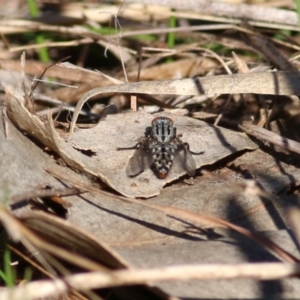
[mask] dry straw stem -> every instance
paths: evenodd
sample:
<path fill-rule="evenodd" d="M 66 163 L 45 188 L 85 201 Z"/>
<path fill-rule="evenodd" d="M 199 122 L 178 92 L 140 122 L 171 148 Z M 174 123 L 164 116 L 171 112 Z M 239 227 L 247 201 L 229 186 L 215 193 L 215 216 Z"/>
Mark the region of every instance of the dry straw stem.
<path fill-rule="evenodd" d="M 28 255 L 21 252 L 13 246 L 9 245 L 8 248 L 21 258 L 30 264 L 34 269 L 39 271 L 42 272 L 45 276 L 49 278 L 53 279 L 57 278 L 53 274 L 49 272 L 45 269 L 31 257 L 28 257 Z M 75 295 L 76 295 L 77 298 L 83 300 L 87 300 L 87 298 L 82 295 L 74 289 L 70 289 L 70 292 Z M 2 296 L 2 292 L 0 287 L 0 297 Z M 5 289 L 2 290 L 5 291 Z"/>
<path fill-rule="evenodd" d="M 7 140 L 9 134 L 8 131 L 9 126 L 7 124 L 7 109 L 4 103 L 5 102 L 0 99 L 0 119 L 2 119 L 4 131 L 5 139 Z"/>
<path fill-rule="evenodd" d="M 300 77 L 300 72 L 266 72 L 241 74 L 223 75 L 207 77 L 198 77 L 182 79 L 154 81 L 145 82 L 127 83 L 122 85 L 102 87 L 93 89 L 84 94 L 77 104 L 70 126 L 70 132 L 73 132 L 80 111 L 85 102 L 94 96 L 105 93 L 147 94 L 176 95 L 203 95 L 228 94 L 251 93 L 261 94 L 282 95 L 295 95 L 300 94 L 300 87 L 299 83 Z"/>
<path fill-rule="evenodd" d="M 300 264 L 295 265 L 280 263 L 259 263 L 251 264 L 246 264 L 227 265 L 217 264 L 185 266 L 173 266 L 153 269 L 129 270 L 113 271 L 109 273 L 95 272 L 68 276 L 63 279 L 49 280 L 44 280 L 28 283 L 13 289 L 8 289 L 0 290 L 0 298 L 3 300 L 22 300 L 25 298 L 31 299 L 47 297 L 68 291 L 71 287 L 77 290 L 83 290 L 99 288 L 124 286 L 125 285 L 145 284 L 152 282 L 173 281 L 199 279 L 203 280 L 220 279 L 251 278 L 259 280 L 275 280 L 298 275 L 300 272 Z"/>
<path fill-rule="evenodd" d="M 293 206 L 287 209 L 287 218 L 297 242 L 298 249 L 300 249 L 300 209 L 297 207 Z"/>
<path fill-rule="evenodd" d="M 291 63 L 275 46 L 268 38 L 257 33 L 255 31 L 247 22 L 243 22 L 242 26 L 251 31 L 247 32 L 246 33 L 249 41 L 252 47 L 256 49 L 261 53 L 262 53 L 264 57 L 280 70 L 291 71 L 297 71 L 297 70 Z"/>
<path fill-rule="evenodd" d="M 215 226 L 227 228 L 239 233 L 255 241 L 264 246 L 265 249 L 276 256 L 281 258 L 283 261 L 291 263 L 298 263 L 299 259 L 294 256 L 286 251 L 282 248 L 271 241 L 245 228 L 236 225 L 223 219 L 204 214 L 191 212 L 189 211 L 174 207 L 169 207 L 151 204 L 146 203 L 136 200 L 128 199 L 128 202 L 133 202 L 165 213 L 168 215 L 173 216 L 180 219 L 187 220 L 196 224 L 205 224 L 209 226 Z M 254 188 L 252 188 L 250 183 L 250 186 L 246 185 L 246 193 L 255 193 Z"/>
<path fill-rule="evenodd" d="M 53 66 L 47 70 L 47 76 L 62 79 L 69 78 L 67 79 L 71 81 L 84 83 L 92 81 L 100 81 L 101 77 L 96 72 L 78 67 L 73 66 L 72 69 L 68 64 L 64 63 L 60 63 Z M 25 69 L 25 73 L 31 75 L 36 76 L 36 74 L 41 74 L 45 69 L 45 68 L 49 67 L 49 64 L 42 63 L 37 61 L 26 61 Z M 10 60 L 6 60 L 4 61 L 0 61 L 0 68 L 13 71 L 20 71 L 20 61 Z M 77 73 L 76 70 L 82 71 Z M 82 72 L 86 72 L 83 75 Z M 64 68 L 60 67 L 63 66 Z"/>
<path fill-rule="evenodd" d="M 10 198 L 10 201 L 15 205 L 28 201 L 33 198 L 40 198 L 58 196 L 64 196 L 77 195 L 84 192 L 85 191 L 80 191 L 79 189 L 69 188 L 65 188 L 63 189 L 36 189 L 17 195 Z M 65 201 L 67 205 L 71 205 L 71 203 L 67 204 L 69 202 Z"/>
<path fill-rule="evenodd" d="M 287 150 L 300 154 L 300 143 L 297 142 L 289 139 L 270 131 L 255 125 L 239 125 L 239 128 L 246 133 L 250 135 L 255 137 L 260 140 L 269 142 L 275 145 L 277 145 Z"/>
<path fill-rule="evenodd" d="M 159 5 L 169 7 L 180 11 L 185 10 L 196 12 L 201 12 L 202 15 L 209 15 L 232 18 L 239 19 L 245 19 L 250 20 L 263 21 L 267 23 L 275 23 L 288 24 L 298 26 L 298 17 L 296 12 L 281 9 L 264 7 L 259 5 L 239 4 L 235 4 L 224 2 L 215 1 L 207 0 L 190 1 L 172 0 L 143 0 L 138 2 L 150 5 Z M 135 1 L 129 0 L 125 3 L 137 2 Z"/>
<path fill-rule="evenodd" d="M 67 250 L 45 241 L 28 228 L 23 225 L 19 220 L 15 218 L 6 210 L 0 205 L 0 220 L 3 225 L 10 236 L 14 242 L 22 242 L 28 250 L 38 250 L 45 255 L 47 253 L 52 254 L 60 258 L 72 263 L 76 260 L 77 265 L 85 269 L 94 270 L 100 270 L 107 271 L 107 268 L 87 258 L 83 257 L 79 254 L 73 253 Z M 39 258 L 39 256 L 36 257 Z"/>
<path fill-rule="evenodd" d="M 103 35 L 90 31 L 83 27 L 78 26 L 74 27 L 48 25 L 40 22 L 36 22 L 24 20 L 6 20 L 4 21 L 0 21 L 0 29 L 2 34 L 9 34 L 11 29 L 11 28 L 15 28 L 19 29 L 19 32 L 32 31 L 46 31 L 62 33 L 67 34 L 74 36 L 82 36 L 87 37 L 98 40 L 99 39 L 103 40 L 108 41 Z"/>
<path fill-rule="evenodd" d="M 222 219 L 208 215 L 192 212 L 175 207 L 170 207 L 152 204 L 138 200 L 110 194 L 114 199 L 136 204 L 159 211 L 182 220 L 186 220 L 196 224 L 221 227 L 227 228 L 237 232 L 257 242 L 265 247 L 270 252 L 283 260 L 283 261 L 291 263 L 299 263 L 298 259 L 271 241 L 249 230 Z M 46 170 L 55 177 L 73 184 L 74 187 L 94 193 L 101 194 L 107 193 L 107 192 L 85 185 L 79 182 L 75 182 L 66 176 L 58 173 L 51 169 L 47 168 Z M 267 198 L 272 198 L 269 194 L 259 189 L 253 181 L 249 180 L 239 187 L 244 190 L 245 194 L 259 196 Z"/>
<path fill-rule="evenodd" d="M 48 47 L 54 47 L 77 46 L 83 44 L 90 44 L 96 41 L 104 47 L 107 48 L 109 47 L 112 52 L 118 56 L 119 56 L 120 49 L 124 50 L 124 54 L 130 51 L 120 45 L 119 41 L 120 37 L 120 34 L 117 35 L 118 39 L 113 39 L 110 37 L 106 37 L 100 34 L 92 32 L 80 26 L 72 27 L 46 25 L 42 23 L 22 20 L 8 20 L 4 23 L 0 21 L 0 31 L 3 35 L 11 33 L 11 28 L 15 27 L 17 30 L 17 32 L 30 31 L 46 31 L 55 32 L 63 34 L 68 34 L 71 36 L 76 36 L 85 37 L 78 40 L 69 41 L 65 42 L 48 42 L 41 44 L 37 44 L 24 46 L 14 47 L 9 47 L 9 52 L 18 51 L 32 49 L 36 49 L 47 46 Z"/>
<path fill-rule="evenodd" d="M 143 1 L 119 1 L 122 6 L 120 10 L 118 6 L 114 5 L 101 5 L 89 8 L 85 3 L 85 7 L 79 3 L 75 10 L 72 4 L 66 4 L 62 6 L 63 10 L 61 14 L 78 18 L 85 16 L 86 19 L 96 22 L 105 22 L 109 20 L 112 15 L 116 15 L 138 21 L 159 20 L 169 18 L 172 14 L 177 18 L 183 18 L 200 20 L 207 20 L 217 22 L 233 23 L 238 24 L 242 18 L 249 20 L 251 25 L 273 28 L 299 30 L 296 12 L 286 10 L 254 5 L 223 3 L 218 2 L 213 4 L 211 0 L 189 1 L 169 1 L 145 0 Z"/>
<path fill-rule="evenodd" d="M 146 21 L 150 18 L 167 18 L 173 15 L 178 18 L 197 19 L 208 20 L 216 22 L 239 24 L 241 19 L 247 19 L 252 26 L 260 26 L 266 28 L 286 29 L 298 31 L 299 29 L 297 15 L 295 12 L 286 10 L 245 4 L 215 3 L 210 3 L 211 1 L 202 1 L 197 2 L 187 1 L 158 1 L 143 1 L 147 4 L 153 4 L 164 5 L 170 8 L 136 5 L 131 11 L 129 1 L 122 3 L 121 9 L 117 6 L 106 6 L 107 9 L 100 6 L 93 8 L 94 14 L 92 15 L 85 13 L 85 7 L 81 6 L 77 7 L 78 19 L 84 16 L 87 20 L 99 22 L 105 22 L 114 15 L 129 18 L 133 20 L 140 19 Z M 57 26 L 24 20 L 5 20 L 0 23 L 0 30 L 3 35 L 36 30 L 49 31 L 63 33 L 67 33 L 72 36 L 76 35 L 84 38 L 79 40 L 64 42 L 47 42 L 46 46 L 74 46 L 93 42 L 93 40 L 99 40 L 106 41 L 110 43 L 117 43 L 119 42 L 110 40 L 114 37 L 120 38 L 120 34 L 110 35 L 108 39 L 100 34 L 94 33 L 80 26 L 67 27 L 65 26 Z M 224 29 L 228 26 L 232 25 L 220 24 L 217 25 L 207 25 L 162 29 L 158 31 L 154 29 L 150 30 L 122 33 L 122 37 L 139 34 L 173 32 L 199 30 L 207 30 Z M 9 49 L 15 51 L 26 48 L 21 47 Z M 29 45 L 34 48 L 40 47 L 40 45 Z M 98 19 L 103 15 L 106 15 L 105 19 Z M 191 10 L 187 13 L 181 10 Z M 65 10 L 68 11 L 67 5 L 65 5 Z M 171 8 L 178 9 L 172 12 Z M 109 7 L 113 8 L 113 12 L 110 8 Z"/>
<path fill-rule="evenodd" d="M 141 30 L 129 31 L 122 32 L 122 37 L 128 37 L 137 35 L 150 34 L 165 34 L 173 32 L 190 32 L 194 31 L 223 30 L 227 30 L 229 29 L 240 28 L 233 25 L 227 24 L 216 24 L 214 25 L 202 25 L 188 26 L 184 26 L 172 28 L 154 28 Z M 118 34 L 114 34 L 109 37 L 114 38 L 118 37 Z M 166 50 L 168 49 L 163 49 Z"/>

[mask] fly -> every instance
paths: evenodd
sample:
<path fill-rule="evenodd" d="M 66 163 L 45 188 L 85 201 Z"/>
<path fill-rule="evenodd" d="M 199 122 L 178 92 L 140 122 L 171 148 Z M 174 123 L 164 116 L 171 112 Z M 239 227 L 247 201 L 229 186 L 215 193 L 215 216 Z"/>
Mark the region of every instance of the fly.
<path fill-rule="evenodd" d="M 188 143 L 184 143 L 177 134 L 176 129 L 174 126 L 173 120 L 167 117 L 157 117 L 152 120 L 152 126 L 146 130 L 146 136 L 140 139 L 142 140 L 133 147 L 123 148 L 118 148 L 118 150 L 123 150 L 136 149 L 126 168 L 126 173 L 128 177 L 133 177 L 138 175 L 150 167 L 154 172 L 158 178 L 162 179 L 166 178 L 172 166 L 175 162 L 191 176 L 195 175 L 196 167 L 195 162 L 191 154 L 196 155 L 204 154 L 204 152 L 197 153 L 190 150 Z"/>

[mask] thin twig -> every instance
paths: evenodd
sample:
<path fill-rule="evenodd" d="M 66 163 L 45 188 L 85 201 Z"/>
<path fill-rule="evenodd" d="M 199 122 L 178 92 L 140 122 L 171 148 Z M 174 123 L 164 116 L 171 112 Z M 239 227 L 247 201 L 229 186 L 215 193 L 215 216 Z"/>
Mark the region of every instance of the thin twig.
<path fill-rule="evenodd" d="M 179 266 L 174 266 L 152 269 L 134 269 L 114 271 L 108 273 L 102 272 L 93 272 L 68 276 L 62 279 L 34 281 L 14 288 L 6 289 L 0 291 L 0 296 L 2 300 L 6 300 L 13 299 L 17 300 L 27 298 L 42 298 L 61 293 L 66 292 L 71 288 L 78 290 L 85 290 L 110 287 L 114 287 L 141 284 L 146 284 L 151 282 L 175 281 L 197 279 L 205 280 L 214 279 L 220 279 L 251 278 L 259 280 L 276 280 L 298 275 L 300 274 L 300 264 L 295 265 L 280 263 L 248 263 L 246 264 L 237 264 L 233 265 L 215 264 L 197 265 L 189 266 L 185 265 Z"/>
<path fill-rule="evenodd" d="M 239 128 L 243 131 L 250 135 L 255 137 L 260 140 L 265 141 L 267 141 L 273 144 L 281 147 L 290 151 L 300 154 L 300 143 L 297 142 L 284 137 L 263 128 L 259 127 L 255 125 L 239 125 Z"/>

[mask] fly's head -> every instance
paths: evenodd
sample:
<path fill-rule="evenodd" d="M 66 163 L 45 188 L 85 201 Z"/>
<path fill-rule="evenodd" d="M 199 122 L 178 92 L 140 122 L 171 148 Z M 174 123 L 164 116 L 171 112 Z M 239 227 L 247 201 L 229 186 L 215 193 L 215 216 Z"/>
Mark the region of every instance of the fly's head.
<path fill-rule="evenodd" d="M 152 120 L 152 131 L 151 133 L 153 138 L 159 143 L 169 143 L 176 135 L 176 128 L 174 128 L 173 124 L 173 120 L 167 117 L 158 117 Z"/>

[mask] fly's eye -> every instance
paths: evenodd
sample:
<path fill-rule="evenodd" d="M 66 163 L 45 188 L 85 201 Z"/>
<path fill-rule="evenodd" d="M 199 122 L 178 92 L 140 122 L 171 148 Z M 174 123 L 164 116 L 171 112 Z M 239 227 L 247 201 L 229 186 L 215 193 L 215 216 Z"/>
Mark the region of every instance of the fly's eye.
<path fill-rule="evenodd" d="M 152 125 L 156 124 L 154 123 L 159 123 L 162 119 L 162 117 L 157 117 L 152 120 Z"/>
<path fill-rule="evenodd" d="M 173 120 L 171 118 L 165 117 L 165 119 L 169 124 L 169 126 L 172 126 L 173 124 Z"/>

